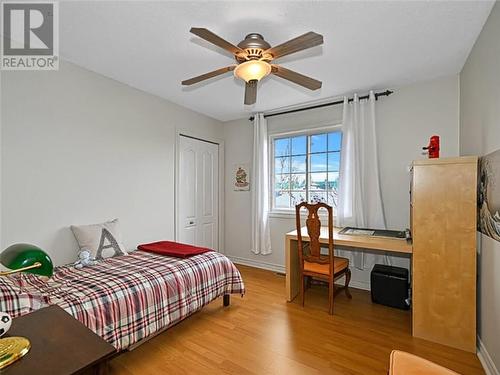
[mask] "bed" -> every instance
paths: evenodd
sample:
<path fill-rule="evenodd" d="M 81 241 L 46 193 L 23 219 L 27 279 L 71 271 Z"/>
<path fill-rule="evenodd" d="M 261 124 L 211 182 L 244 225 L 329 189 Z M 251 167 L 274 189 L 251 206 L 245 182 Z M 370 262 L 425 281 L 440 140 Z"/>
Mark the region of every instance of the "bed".
<path fill-rule="evenodd" d="M 8 313 L 13 317 L 23 315 L 51 304 L 57 304 L 82 323 L 111 344 L 119 351 L 130 348 L 150 337 L 172 326 L 200 309 L 218 297 L 233 294 L 243 295 L 245 291 L 244 284 L 239 272 L 232 262 L 222 254 L 213 251 L 183 259 L 139 251 L 135 251 L 125 255 L 101 260 L 94 266 L 78 269 L 71 265 L 57 267 L 50 281 L 31 274 L 20 274 L 0 279 L 0 310 Z"/>

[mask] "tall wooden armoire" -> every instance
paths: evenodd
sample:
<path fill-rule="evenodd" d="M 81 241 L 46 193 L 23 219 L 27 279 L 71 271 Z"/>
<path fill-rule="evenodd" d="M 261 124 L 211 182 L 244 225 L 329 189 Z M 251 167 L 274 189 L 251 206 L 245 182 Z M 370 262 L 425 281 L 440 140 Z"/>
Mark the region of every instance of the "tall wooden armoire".
<path fill-rule="evenodd" d="M 476 254 L 477 180 L 477 157 L 459 157 L 421 160 L 413 162 L 411 190 L 411 227 L 413 239 L 413 256 L 412 260 L 413 286 L 412 298 L 413 312 L 413 335 L 428 340 L 471 352 L 476 352 Z"/>

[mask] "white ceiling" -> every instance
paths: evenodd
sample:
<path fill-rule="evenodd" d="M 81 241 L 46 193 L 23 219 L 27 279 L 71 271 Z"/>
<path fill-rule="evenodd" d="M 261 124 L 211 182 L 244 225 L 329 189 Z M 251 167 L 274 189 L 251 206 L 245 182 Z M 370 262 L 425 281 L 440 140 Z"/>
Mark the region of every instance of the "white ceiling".
<path fill-rule="evenodd" d="M 212 1 L 188 2 L 146 2 L 142 1 L 100 2 L 75 2 L 60 2 L 60 52 L 62 57 L 88 69 L 220 120 L 225 121 L 244 117 L 255 111 L 265 111 L 312 101 L 318 101 L 355 91 L 390 88 L 417 81 L 459 73 L 493 5 L 493 1 L 403 1 L 335 2 L 301 1 L 273 2 L 216 2 Z M 230 54 L 189 33 L 191 26 L 207 28 L 236 45 L 249 32 L 260 32 L 272 46 L 309 31 L 314 31 L 324 35 L 324 45 L 294 54 L 275 61 L 289 68 L 323 81 L 323 88 L 313 92 L 273 76 L 267 77 L 260 83 L 256 105 L 250 107 L 243 104 L 244 84 L 229 74 L 189 87 L 181 87 L 181 80 L 232 64 L 233 60 Z"/>

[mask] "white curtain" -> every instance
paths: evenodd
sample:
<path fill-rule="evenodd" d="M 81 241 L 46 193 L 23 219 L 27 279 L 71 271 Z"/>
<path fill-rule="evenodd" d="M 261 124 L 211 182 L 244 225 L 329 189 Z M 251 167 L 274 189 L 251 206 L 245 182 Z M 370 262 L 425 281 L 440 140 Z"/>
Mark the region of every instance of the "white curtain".
<path fill-rule="evenodd" d="M 369 99 L 360 101 L 358 95 L 354 95 L 354 101 L 350 102 L 344 97 L 342 133 L 343 133 L 341 156 L 339 195 L 337 213 L 337 225 L 342 227 L 349 226 L 365 228 L 386 229 L 385 218 L 382 204 L 379 175 L 377 148 L 375 110 L 376 99 L 372 90 L 369 95 Z M 370 268 L 376 263 L 390 263 L 389 258 L 383 255 L 366 254 L 362 251 L 340 251 L 341 255 L 349 258 L 356 268 L 362 269 Z"/>
<path fill-rule="evenodd" d="M 253 177 L 251 177 L 252 217 L 252 238 L 251 249 L 253 253 L 265 255 L 271 253 L 271 242 L 268 216 L 269 208 L 269 172 L 267 122 L 262 113 L 254 115 L 253 166 Z"/>

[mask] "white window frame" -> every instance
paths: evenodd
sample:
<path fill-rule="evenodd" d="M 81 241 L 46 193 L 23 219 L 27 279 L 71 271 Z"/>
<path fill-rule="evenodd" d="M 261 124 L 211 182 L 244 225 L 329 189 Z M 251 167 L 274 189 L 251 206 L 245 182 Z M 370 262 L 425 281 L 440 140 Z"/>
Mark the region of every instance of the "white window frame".
<path fill-rule="evenodd" d="M 342 124 L 330 124 L 317 127 L 308 127 L 307 129 L 291 131 L 281 132 L 269 135 L 268 140 L 268 155 L 270 155 L 269 182 L 269 205 L 270 209 L 269 213 L 269 217 L 278 218 L 286 218 L 295 217 L 295 209 L 274 208 L 274 201 L 275 177 L 275 164 L 274 141 L 277 138 L 282 138 L 300 136 L 304 135 L 309 136 L 317 134 L 321 134 L 331 132 L 338 131 L 342 132 Z M 307 175 L 309 166 L 309 162 L 307 162 L 306 175 L 306 183 L 307 181 Z M 336 210 L 334 210 L 334 219 L 336 216 Z M 307 157 L 309 157 L 309 153 L 307 153 Z M 307 149 L 307 152 L 311 151 Z M 342 164 L 342 159 L 340 161 Z"/>

